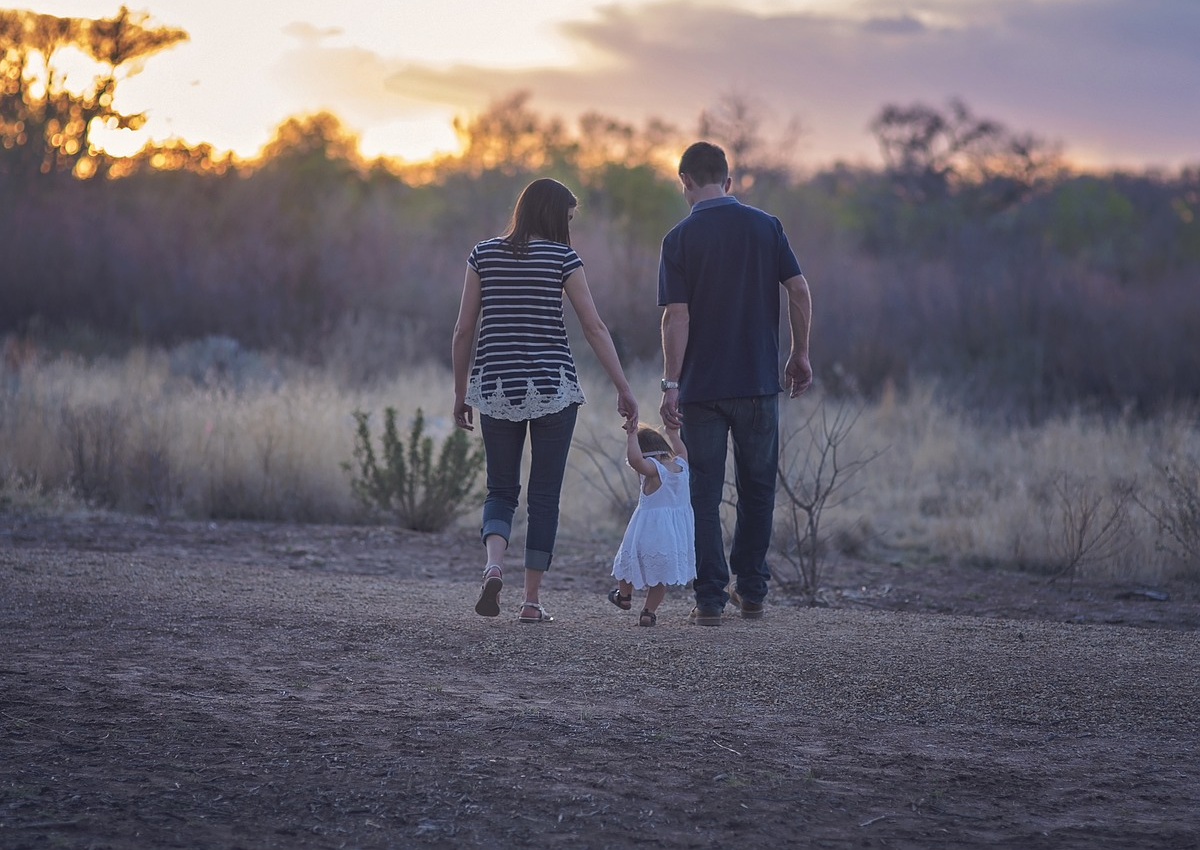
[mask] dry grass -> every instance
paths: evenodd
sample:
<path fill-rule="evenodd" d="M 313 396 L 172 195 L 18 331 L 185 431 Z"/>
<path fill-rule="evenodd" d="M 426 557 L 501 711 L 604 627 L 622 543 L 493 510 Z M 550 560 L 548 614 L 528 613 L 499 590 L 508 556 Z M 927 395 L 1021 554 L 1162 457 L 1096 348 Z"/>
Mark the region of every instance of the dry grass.
<path fill-rule="evenodd" d="M 210 369 L 200 378 L 161 352 L 137 351 L 119 361 L 29 360 L 0 372 L 0 500 L 65 511 L 65 493 L 83 503 L 158 515 L 345 523 L 360 519 L 342 462 L 351 459 L 355 409 L 379 412 L 393 405 L 405 423 L 422 407 L 435 440 L 448 433 L 451 384 L 447 371 L 436 367 L 410 368 L 388 381 L 358 388 L 331 374 L 258 359 L 234 372 Z M 1070 416 L 1031 429 L 988 425 L 939 399 L 933 386 L 922 386 L 905 397 L 887 395 L 878 403 L 863 405 L 840 450 L 847 459 L 878 454 L 856 475 L 853 492 L 826 513 L 825 557 L 843 553 L 916 562 L 931 559 L 1038 570 L 1052 576 L 1061 567 L 1063 526 L 1079 513 L 1064 501 L 1064 492 L 1094 505 L 1131 486 L 1142 504 L 1159 504 L 1170 495 L 1160 470 L 1167 460 L 1200 457 L 1200 430 L 1183 415 L 1146 422 Z M 563 535 L 618 542 L 635 490 L 635 475 L 624 465 L 623 442 L 613 393 L 602 375 L 584 372 L 589 403 L 582 411 L 563 501 Z M 1144 510 L 1130 510 L 1121 521 L 1120 555 L 1079 562 L 1079 570 L 1149 581 L 1197 568 L 1161 550 L 1160 529 Z M 657 364 L 632 367 L 631 379 L 642 393 L 643 420 L 657 421 Z M 815 405 L 828 403 L 816 389 L 798 401 L 784 401 L 784 428 L 799 429 Z M 461 521 L 469 528 L 477 522 L 473 512 Z"/>

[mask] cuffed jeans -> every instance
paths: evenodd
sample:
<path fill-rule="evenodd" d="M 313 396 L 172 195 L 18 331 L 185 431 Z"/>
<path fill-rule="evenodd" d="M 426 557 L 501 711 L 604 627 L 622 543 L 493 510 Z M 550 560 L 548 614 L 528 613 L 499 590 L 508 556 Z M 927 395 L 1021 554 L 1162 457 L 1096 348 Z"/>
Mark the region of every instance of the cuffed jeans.
<path fill-rule="evenodd" d="M 561 411 L 534 419 L 516 422 L 498 419 L 481 414 L 480 423 L 486 458 L 487 493 L 483 508 L 481 541 L 494 534 L 509 540 L 521 489 L 520 479 L 525 439 L 528 431 L 531 449 L 527 496 L 527 525 L 524 568 L 545 571 L 550 567 L 558 527 L 560 498 L 567 460 L 577 416 L 578 406 L 572 405 Z"/>
<path fill-rule="evenodd" d="M 761 602 L 767 594 L 770 574 L 766 559 L 772 535 L 779 447 L 778 396 L 770 395 L 681 404 L 683 420 L 681 435 L 688 451 L 692 504 L 695 516 L 696 576 L 693 585 L 697 607 L 706 610 L 722 610 L 730 597 L 726 590 L 732 568 L 738 594 L 746 601 Z M 736 522 L 727 562 L 720 516 L 729 436 L 733 443 L 735 482 L 737 495 Z"/>

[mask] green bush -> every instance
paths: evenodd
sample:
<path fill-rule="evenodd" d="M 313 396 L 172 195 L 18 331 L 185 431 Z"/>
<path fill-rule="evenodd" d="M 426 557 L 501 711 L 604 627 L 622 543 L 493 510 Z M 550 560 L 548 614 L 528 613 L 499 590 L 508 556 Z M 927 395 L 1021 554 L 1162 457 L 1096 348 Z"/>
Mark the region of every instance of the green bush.
<path fill-rule="evenodd" d="M 369 425 L 369 413 L 357 409 L 353 414 L 356 424 L 354 463 L 342 463 L 343 468 L 352 474 L 351 486 L 355 499 L 369 510 L 392 515 L 401 527 L 419 531 L 438 531 L 445 528 L 468 508 L 467 502 L 476 497 L 475 482 L 484 464 L 484 453 L 480 446 L 472 447 L 466 432 L 457 429 L 444 440 L 435 464 L 433 439 L 424 433 L 425 423 L 423 412 L 418 409 L 411 428 L 407 445 L 400 439 L 396 424 L 396 409 L 389 407 L 384 410 L 384 428 L 380 440 L 380 459 L 375 456 Z"/>

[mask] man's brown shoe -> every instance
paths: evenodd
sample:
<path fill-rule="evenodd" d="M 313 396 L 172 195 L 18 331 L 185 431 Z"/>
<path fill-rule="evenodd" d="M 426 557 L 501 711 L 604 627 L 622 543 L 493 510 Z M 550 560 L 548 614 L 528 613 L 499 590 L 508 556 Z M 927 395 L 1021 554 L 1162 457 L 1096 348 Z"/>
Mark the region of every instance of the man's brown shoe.
<path fill-rule="evenodd" d="M 714 609 L 702 609 L 696 606 L 689 615 L 688 621 L 693 624 L 703 626 L 721 626 L 722 611 Z"/>
<path fill-rule="evenodd" d="M 762 602 L 752 602 L 743 599 L 741 605 L 741 615 L 743 619 L 762 619 L 764 615 L 764 606 Z"/>

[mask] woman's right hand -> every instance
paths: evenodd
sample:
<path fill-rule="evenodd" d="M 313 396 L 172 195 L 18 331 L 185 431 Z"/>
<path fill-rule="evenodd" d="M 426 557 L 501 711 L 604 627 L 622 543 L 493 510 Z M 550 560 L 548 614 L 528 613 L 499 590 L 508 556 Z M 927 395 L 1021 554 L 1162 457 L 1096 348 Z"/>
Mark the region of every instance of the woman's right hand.
<path fill-rule="evenodd" d="M 627 386 L 618 390 L 617 412 L 626 420 L 626 423 L 637 423 L 639 414 L 638 402 L 631 389 Z"/>

